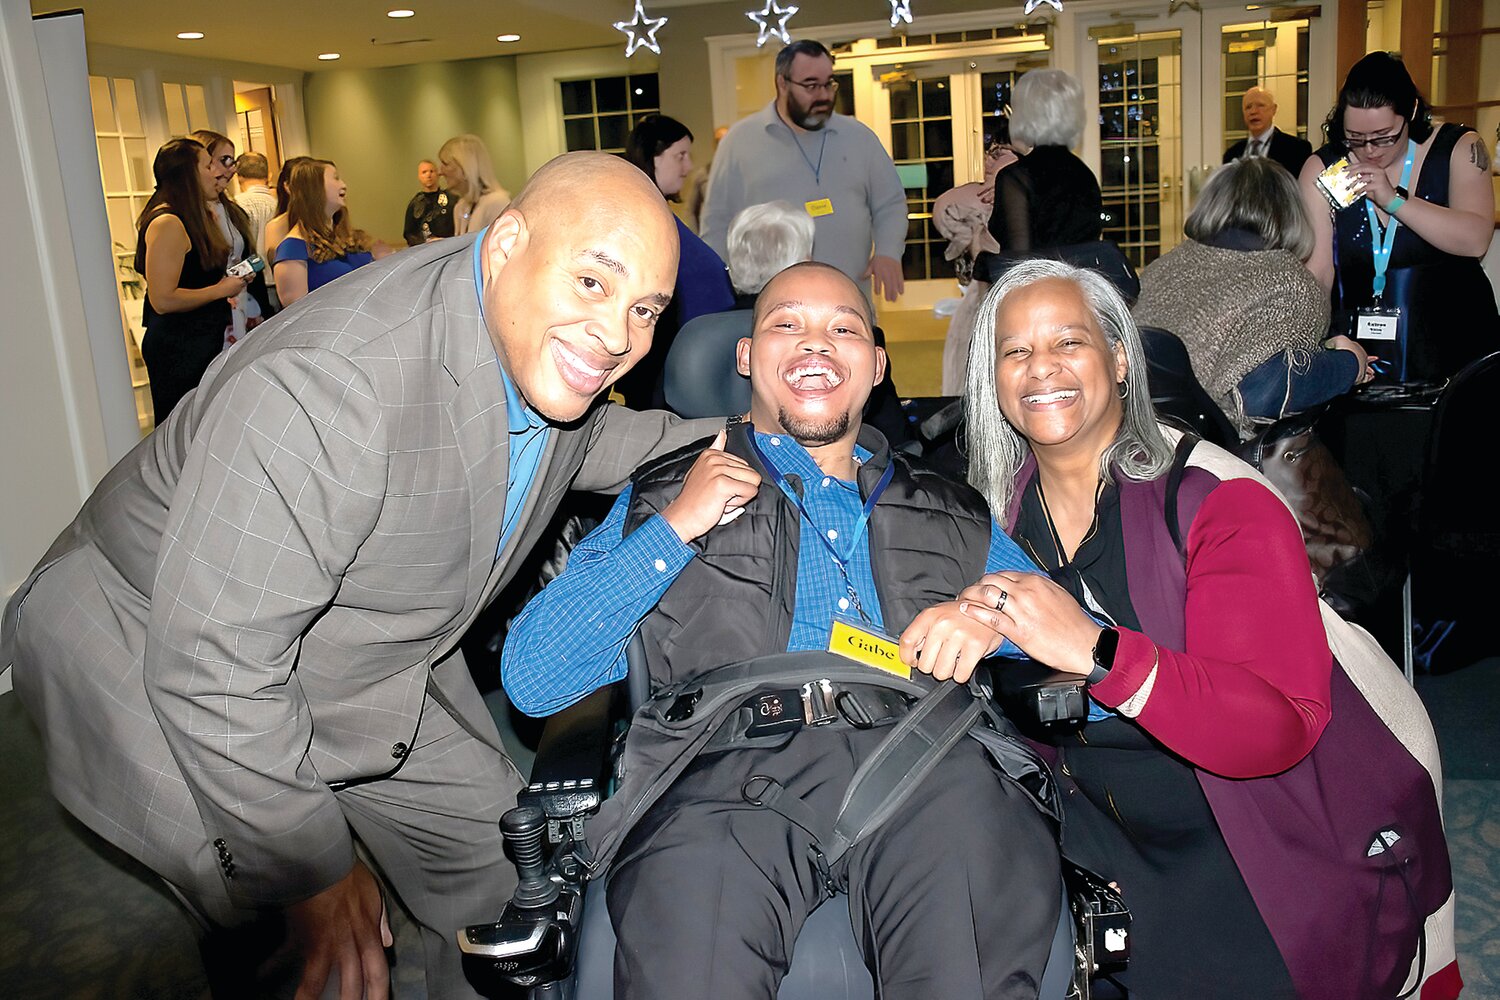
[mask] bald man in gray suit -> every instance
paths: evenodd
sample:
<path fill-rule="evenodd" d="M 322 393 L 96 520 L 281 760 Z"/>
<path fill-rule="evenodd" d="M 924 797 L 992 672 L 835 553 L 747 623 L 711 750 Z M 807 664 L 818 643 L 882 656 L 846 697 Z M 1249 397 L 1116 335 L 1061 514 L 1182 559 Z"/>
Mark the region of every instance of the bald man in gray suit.
<path fill-rule="evenodd" d="M 233 926 L 258 910 L 281 909 L 304 957 L 300 995 L 314 996 L 335 975 L 347 997 L 387 995 L 384 910 L 378 884 L 353 853 L 357 834 L 423 929 L 430 996 L 468 996 L 453 935 L 459 926 L 495 917 L 514 884 L 496 826 L 521 784 L 456 644 L 532 547 L 567 489 L 614 490 L 645 460 L 708 434 L 712 428 L 601 404 L 601 395 L 649 348 L 653 326 L 674 288 L 678 244 L 672 216 L 649 179 L 621 160 L 600 154 L 568 154 L 542 168 L 501 218 L 476 238 L 441 241 L 364 268 L 311 295 L 218 359 L 183 403 L 111 472 L 6 607 L 0 664 L 13 663 L 16 690 L 44 733 L 52 788 L 63 804 L 94 831 L 151 867 L 212 924 Z"/>

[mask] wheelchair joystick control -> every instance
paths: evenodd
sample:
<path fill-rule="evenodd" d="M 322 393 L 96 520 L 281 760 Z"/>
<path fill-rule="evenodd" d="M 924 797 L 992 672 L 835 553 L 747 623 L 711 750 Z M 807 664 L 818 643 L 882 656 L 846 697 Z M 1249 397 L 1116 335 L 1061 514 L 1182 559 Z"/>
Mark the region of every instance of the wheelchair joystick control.
<path fill-rule="evenodd" d="M 550 906 L 558 899 L 559 885 L 543 873 L 542 838 L 548 824 L 543 810 L 534 806 L 519 806 L 506 811 L 500 822 L 502 838 L 517 868 L 519 882 L 512 898 L 513 904 L 522 909 L 538 909 Z"/>

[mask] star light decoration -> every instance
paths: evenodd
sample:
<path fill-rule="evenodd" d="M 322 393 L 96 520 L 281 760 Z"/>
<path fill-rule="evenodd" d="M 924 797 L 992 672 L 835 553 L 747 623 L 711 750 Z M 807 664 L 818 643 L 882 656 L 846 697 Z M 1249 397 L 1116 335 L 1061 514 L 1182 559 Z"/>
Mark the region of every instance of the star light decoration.
<path fill-rule="evenodd" d="M 628 22 L 623 21 L 614 23 L 613 28 L 627 34 L 628 38 L 626 53 L 627 58 L 633 55 L 638 48 L 645 47 L 655 54 L 660 55 L 660 47 L 655 35 L 667 22 L 667 17 L 651 18 L 646 16 L 642 6 L 642 0 L 635 0 L 634 19 Z"/>
<path fill-rule="evenodd" d="M 1045 5 L 1052 6 L 1057 12 L 1063 11 L 1062 0 L 1026 0 L 1024 14 L 1028 16 L 1032 14 L 1038 7 Z"/>
<path fill-rule="evenodd" d="M 773 37 L 779 38 L 783 45 L 789 44 L 791 40 L 786 25 L 789 18 L 796 14 L 799 9 L 796 5 L 781 6 L 774 0 L 767 0 L 763 10 L 746 12 L 746 16 L 758 25 L 757 48 L 763 47 L 768 40 Z"/>
<path fill-rule="evenodd" d="M 889 0 L 891 7 L 890 24 L 893 28 L 903 21 L 908 24 L 912 24 L 911 0 Z"/>

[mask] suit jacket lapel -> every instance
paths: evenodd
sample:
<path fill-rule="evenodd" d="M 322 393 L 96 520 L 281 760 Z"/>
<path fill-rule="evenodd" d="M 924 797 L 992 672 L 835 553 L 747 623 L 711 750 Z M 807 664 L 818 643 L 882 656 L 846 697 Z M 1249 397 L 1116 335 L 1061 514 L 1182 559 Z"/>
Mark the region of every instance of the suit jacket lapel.
<path fill-rule="evenodd" d="M 508 424 L 502 380 L 494 347 L 481 315 L 472 274 L 472 260 L 467 253 L 453 258 L 453 274 L 445 275 L 446 328 L 441 335 L 444 366 L 459 384 L 449 412 L 469 493 L 470 550 L 466 576 L 465 620 L 470 619 L 478 608 L 485 583 L 494 566 L 506 501 L 509 445 Z"/>

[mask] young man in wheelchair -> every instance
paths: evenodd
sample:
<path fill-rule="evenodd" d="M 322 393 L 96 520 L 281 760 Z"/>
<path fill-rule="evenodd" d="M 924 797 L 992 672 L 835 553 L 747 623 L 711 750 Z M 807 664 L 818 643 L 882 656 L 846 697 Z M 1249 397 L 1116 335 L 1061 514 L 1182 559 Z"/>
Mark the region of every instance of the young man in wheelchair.
<path fill-rule="evenodd" d="M 808 262 L 785 270 L 768 284 L 756 303 L 753 336 L 738 343 L 737 367 L 753 384 L 750 421 L 640 471 L 602 525 L 576 547 L 564 572 L 527 606 L 510 633 L 502 661 L 503 681 L 515 705 L 532 715 L 548 714 L 625 675 L 627 642 L 640 630 L 654 690 L 682 691 L 719 668 L 782 652 L 859 648 L 867 664 L 893 652 L 895 636 L 924 608 L 949 599 L 986 571 L 1033 568 L 993 521 L 979 493 L 914 466 L 859 420 L 865 401 L 885 369 L 885 353 L 874 345 L 871 310 L 858 286 L 834 268 Z M 606 889 L 616 936 L 616 997 L 772 998 L 790 963 L 792 946 L 809 912 L 846 889 L 851 922 L 881 997 L 1035 997 L 1059 918 L 1059 861 L 1044 768 L 998 719 L 981 740 L 958 738 L 872 831 L 825 853 L 855 775 L 908 716 L 917 697 L 877 683 L 878 666 L 845 669 L 830 684 L 824 655 L 815 654 L 806 677 L 751 689 L 723 725 L 672 762 L 657 755 L 657 773 L 681 772 L 614 840 Z M 974 701 L 954 661 L 974 662 L 977 637 L 948 630 L 926 637 L 914 690 Z M 695 695 L 682 695 L 658 719 L 690 717 Z"/>

